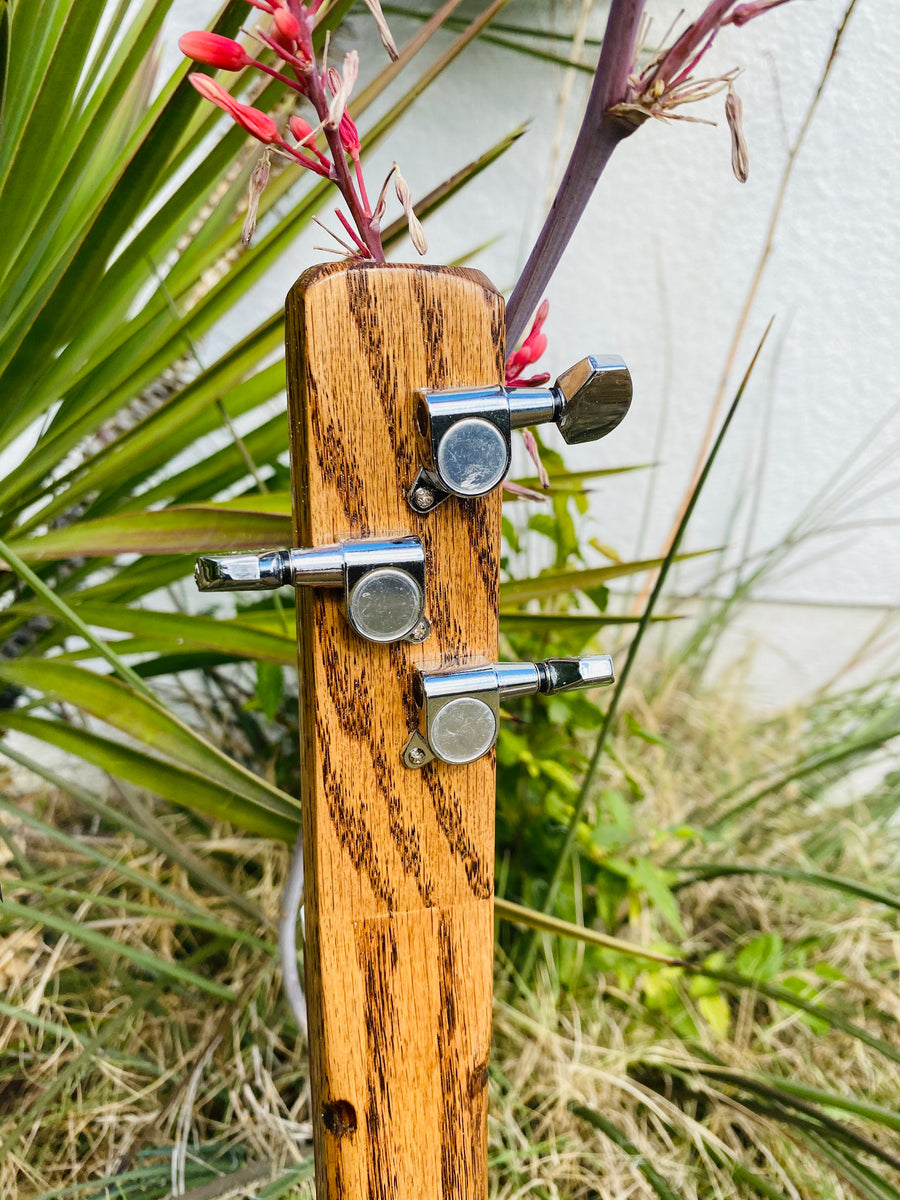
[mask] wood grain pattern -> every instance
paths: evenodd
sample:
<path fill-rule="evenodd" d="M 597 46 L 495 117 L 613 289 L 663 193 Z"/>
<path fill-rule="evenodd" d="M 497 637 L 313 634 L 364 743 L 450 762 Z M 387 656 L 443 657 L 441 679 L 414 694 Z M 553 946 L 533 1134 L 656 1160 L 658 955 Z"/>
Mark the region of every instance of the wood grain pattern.
<path fill-rule="evenodd" d="M 287 351 L 296 545 L 315 546 L 351 537 L 417 533 L 425 544 L 430 637 L 422 646 L 369 644 L 350 633 L 335 593 L 300 591 L 298 605 L 304 822 L 306 977 L 309 1007 L 317 1195 L 322 1200 L 483 1200 L 486 1194 L 486 1093 L 491 1021 L 495 764 L 493 755 L 461 768 L 434 762 L 418 772 L 402 767 L 399 752 L 418 719 L 411 691 L 411 666 L 496 660 L 500 493 L 463 503 L 452 499 L 426 518 L 412 513 L 404 497 L 418 465 L 413 396 L 415 388 L 499 382 L 504 358 L 503 301 L 480 272 L 443 268 L 341 264 L 313 269 L 302 276 L 287 299 Z"/>

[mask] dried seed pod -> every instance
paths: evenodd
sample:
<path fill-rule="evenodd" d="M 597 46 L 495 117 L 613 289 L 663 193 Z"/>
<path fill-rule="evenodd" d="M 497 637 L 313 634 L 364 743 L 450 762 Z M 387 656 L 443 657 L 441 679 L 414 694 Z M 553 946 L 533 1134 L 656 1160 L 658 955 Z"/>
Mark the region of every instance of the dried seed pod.
<path fill-rule="evenodd" d="M 396 45 L 382 10 L 379 0 L 364 0 L 374 19 L 383 45 L 392 61 L 397 61 L 399 56 Z"/>
<path fill-rule="evenodd" d="M 243 245 L 249 245 L 256 228 L 259 202 L 262 193 L 268 183 L 270 171 L 270 162 L 269 151 L 268 149 L 258 161 L 251 174 L 249 187 L 248 206 L 242 230 L 241 240 Z"/>
<path fill-rule="evenodd" d="M 738 181 L 745 184 L 749 174 L 749 155 L 742 124 L 742 103 L 734 89 L 730 84 L 725 102 L 725 114 L 731 135 L 732 147 L 731 155 L 733 172 Z"/>
<path fill-rule="evenodd" d="M 427 252 L 427 240 L 423 228 L 414 211 L 410 190 L 398 167 L 394 163 L 394 183 L 396 195 L 403 207 L 407 219 L 410 237 L 416 249 L 421 256 Z"/>

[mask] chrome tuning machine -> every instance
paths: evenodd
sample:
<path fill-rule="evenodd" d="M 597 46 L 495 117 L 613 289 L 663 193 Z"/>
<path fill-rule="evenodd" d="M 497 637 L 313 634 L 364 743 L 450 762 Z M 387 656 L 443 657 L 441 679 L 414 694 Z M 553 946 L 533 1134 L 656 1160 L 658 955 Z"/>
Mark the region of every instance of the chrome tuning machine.
<path fill-rule="evenodd" d="M 451 494 L 465 499 L 484 495 L 503 482 L 511 463 L 511 429 L 554 421 L 568 445 L 601 439 L 618 425 L 627 413 L 632 399 L 632 380 L 625 362 L 617 356 L 588 356 L 560 375 L 553 388 L 511 388 L 500 385 L 448 390 L 423 389 L 417 394 L 416 421 L 422 444 L 423 465 L 408 492 L 410 508 L 421 514 L 430 511 Z"/>
<path fill-rule="evenodd" d="M 435 672 L 416 671 L 413 682 L 415 699 L 420 709 L 420 729 L 412 734 L 403 749 L 401 757 L 406 767 L 419 768 L 436 758 L 450 765 L 468 764 L 488 753 L 496 741 L 499 725 L 499 708 L 502 701 L 536 693 L 551 694 L 614 683 L 613 661 L 607 654 L 577 658 L 552 658 L 538 662 L 502 663 L 449 669 Z"/>
<path fill-rule="evenodd" d="M 410 537 L 362 539 L 307 549 L 291 549 L 203 556 L 197 559 L 194 578 L 200 591 L 267 590 L 287 585 L 343 588 L 347 620 L 355 632 L 367 640 L 379 643 L 424 641 L 431 629 L 425 614 L 425 555 L 420 539 Z"/>

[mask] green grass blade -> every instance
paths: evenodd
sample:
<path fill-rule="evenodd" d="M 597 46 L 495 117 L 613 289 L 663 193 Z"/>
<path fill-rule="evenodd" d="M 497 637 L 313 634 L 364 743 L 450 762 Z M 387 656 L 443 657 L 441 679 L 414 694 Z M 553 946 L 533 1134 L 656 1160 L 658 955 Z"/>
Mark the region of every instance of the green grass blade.
<path fill-rule="evenodd" d="M 263 660 L 290 666 L 296 665 L 297 651 L 295 637 L 281 635 L 243 623 L 240 618 L 231 620 L 180 613 L 160 612 L 93 603 L 77 605 L 77 610 L 82 619 L 95 626 L 132 633 L 154 639 L 171 647 L 186 643 L 238 657 Z"/>
<path fill-rule="evenodd" d="M 147 747 L 204 776 L 256 805 L 265 812 L 296 821 L 299 815 L 299 803 L 230 758 L 157 703 L 131 691 L 116 680 L 70 665 L 47 660 L 20 660 L 0 663 L 0 678 L 21 687 L 37 690 L 48 698 L 75 705 L 106 723 L 139 740 Z"/>
<path fill-rule="evenodd" d="M 612 564 L 608 566 L 574 571 L 549 571 L 535 577 L 501 583 L 500 594 L 501 605 L 523 604 L 532 599 L 545 599 L 558 595 L 597 588 L 612 580 L 648 571 L 663 566 L 666 560 L 659 558 Z M 683 561 L 716 552 L 712 550 L 703 550 L 676 556 L 676 561 Z"/>
<path fill-rule="evenodd" d="M 152 555 L 190 554 L 289 545 L 293 532 L 290 516 L 265 505 L 270 497 L 254 496 L 243 499 L 239 504 L 223 503 L 172 507 L 164 510 L 99 518 L 74 524 L 31 539 L 12 541 L 9 549 L 28 561 L 44 561 L 74 557 L 94 557 L 133 553 Z"/>
<path fill-rule="evenodd" d="M 681 1200 L 679 1194 L 674 1191 L 648 1161 L 642 1151 L 609 1119 L 595 1110 L 581 1104 L 571 1103 L 567 1106 L 570 1111 L 599 1131 L 632 1160 L 646 1180 L 659 1200 Z"/>
<path fill-rule="evenodd" d="M 5 899 L 0 909 L 0 925 L 10 925 L 19 922 L 51 929 L 64 934 L 96 953 L 124 958 L 143 971 L 154 977 L 165 977 L 187 986 L 197 989 L 224 1001 L 235 1002 L 236 998 L 229 989 L 186 968 L 177 963 L 162 959 L 129 944 L 116 941 L 75 920 Z"/>
<path fill-rule="evenodd" d="M 583 485 L 595 479 L 620 475 L 653 468 L 658 465 L 655 461 L 614 467 L 575 471 L 557 470 L 548 470 L 550 484 L 547 489 L 543 489 L 540 480 L 537 476 L 529 476 L 516 479 L 512 482 L 537 490 L 545 490 L 550 493 L 582 494 L 588 490 Z"/>
<path fill-rule="evenodd" d="M 578 941 L 637 959 L 656 962 L 668 966 L 685 966 L 684 960 L 647 949 L 634 943 L 629 942 L 584 926 L 575 924 L 495 896 L 494 903 L 495 915 L 502 920 L 537 931 Z"/>
<path fill-rule="evenodd" d="M 236 926 L 228 925 L 204 913 L 162 908 L 132 900 L 116 895 L 107 896 L 89 891 L 44 885 L 23 880 L 13 890 L 21 889 L 33 893 L 36 898 L 89 904 L 98 908 L 108 908 L 128 914 L 149 917 L 156 921 L 164 921 L 213 933 L 226 940 L 237 942 L 271 957 L 278 954 L 277 943 L 266 941 Z"/>
<path fill-rule="evenodd" d="M 258 1192 L 258 1200 L 284 1200 L 300 1183 L 313 1179 L 314 1167 L 312 1159 L 308 1159 L 304 1164 L 287 1169 Z M 301 1200 L 303 1193 L 297 1192 L 297 1200 Z"/>
<path fill-rule="evenodd" d="M 790 990 L 771 983 L 752 979 L 733 971 L 715 969 L 708 966 L 697 966 L 692 964 L 689 968 L 691 972 L 707 978 L 716 980 L 735 992 L 754 991 L 787 1007 L 802 1011 L 868 1046 L 892 1062 L 900 1063 L 900 1051 L 887 1041 L 872 1034 L 865 1028 L 846 1019 L 831 1006 L 802 998 Z"/>
<path fill-rule="evenodd" d="M 202 774 L 163 762 L 143 752 L 72 725 L 30 716 L 14 711 L 0 711 L 0 728 L 14 729 L 68 752 L 118 777 L 154 793 L 171 802 L 198 810 L 259 835 L 288 842 L 296 837 L 297 821 L 264 809 L 258 804 L 238 795 Z"/>
<path fill-rule="evenodd" d="M 165 478 L 122 506 L 126 510 L 131 507 L 145 508 L 161 501 L 184 505 L 201 502 L 217 495 L 247 477 L 248 473 L 246 458 L 240 447 L 233 442 L 181 471 Z M 287 426 L 285 414 L 279 413 L 268 421 L 242 436 L 243 446 L 259 470 L 275 463 L 287 450 Z"/>
<path fill-rule="evenodd" d="M 579 613 L 532 613 L 500 609 L 500 632 L 509 633 L 532 631 L 539 634 L 548 634 L 559 631 L 587 634 L 594 630 L 609 626 L 619 626 L 637 624 L 640 620 L 639 616 Z M 682 619 L 676 616 L 659 615 L 653 618 L 655 622 L 674 621 Z"/>
<path fill-rule="evenodd" d="M 284 376 L 282 364 L 245 378 L 258 361 L 283 345 L 283 325 L 279 319 L 263 325 L 138 424 L 97 451 L 88 462 L 61 481 L 61 494 L 41 509 L 29 524 L 43 524 L 87 494 L 113 487 L 133 489 L 149 474 L 164 465 L 195 439 L 222 424 L 217 402 L 228 394 L 233 415 L 262 404 L 284 388 Z M 38 482 L 59 458 L 55 441 L 46 439 L 28 458 L 18 479 L 12 481 L 6 498 L 13 498 Z"/>
<path fill-rule="evenodd" d="M 801 1108 L 819 1118 L 824 1115 L 817 1110 L 830 1109 L 845 1112 L 900 1133 L 900 1114 L 896 1111 L 840 1093 L 828 1092 L 790 1079 L 769 1075 L 748 1075 L 738 1070 L 721 1069 L 713 1067 L 697 1066 L 696 1070 L 703 1075 L 755 1091 L 789 1105 L 794 1097 L 803 1102 L 806 1107 Z"/>
<path fill-rule="evenodd" d="M 71 1042 L 81 1046 L 85 1045 L 85 1039 L 75 1030 L 68 1026 L 63 1025 L 31 1012 L 22 1007 L 10 1004 L 0 998 L 0 1014 L 17 1023 L 28 1025 L 39 1030 L 44 1034 L 52 1036 L 64 1044 Z"/>
<path fill-rule="evenodd" d="M 823 1136 L 807 1131 L 804 1136 L 811 1146 L 815 1148 L 820 1156 L 831 1164 L 837 1174 L 850 1183 L 865 1200 L 900 1200 L 900 1192 L 880 1175 L 876 1175 L 870 1168 L 850 1154 Z"/>
<path fill-rule="evenodd" d="M 82 637 L 102 657 L 106 660 L 121 679 L 147 698 L 152 700 L 152 694 L 146 686 L 106 643 L 96 637 L 80 617 L 20 559 L 4 542 L 0 539 L 0 555 L 65 624 Z"/>
<path fill-rule="evenodd" d="M 697 882 L 726 877 L 758 875 L 763 877 L 778 878 L 813 886 L 826 888 L 884 905 L 900 912 L 900 898 L 896 895 L 828 873 L 767 865 L 711 864 L 693 864 L 683 869 L 691 876 L 678 882 L 672 890 L 678 890 Z"/>

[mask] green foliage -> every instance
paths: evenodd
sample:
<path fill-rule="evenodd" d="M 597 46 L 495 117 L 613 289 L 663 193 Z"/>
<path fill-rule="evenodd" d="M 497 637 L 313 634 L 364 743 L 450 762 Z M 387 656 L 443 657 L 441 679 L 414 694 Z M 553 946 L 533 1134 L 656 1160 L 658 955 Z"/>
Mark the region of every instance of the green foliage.
<path fill-rule="evenodd" d="M 179 592 L 197 552 L 288 541 L 285 418 L 264 407 L 283 390 L 281 311 L 256 313 L 257 324 L 208 364 L 201 341 L 305 228 L 325 193 L 277 170 L 261 202 L 258 246 L 238 250 L 241 202 L 255 157 L 185 83 L 183 67 L 154 94 L 152 48 L 169 3 L 0 3 L 3 106 L 0 145 L 0 451 L 10 465 L 0 484 L 0 532 L 8 567 L 0 573 L 0 731 L 15 730 L 110 774 L 125 798 L 110 804 L 5 744 L 0 747 L 76 799 L 43 819 L 26 803 L 0 800 L 12 879 L 0 915 L 5 936 L 26 939 L 54 991 L 51 1004 L 33 979 L 11 977 L 0 1009 L 33 1087 L 0 1144 L 14 1171 L 32 1167 L 20 1144 L 42 1119 L 68 1129 L 70 1097 L 95 1096 L 101 1107 L 126 1078 L 136 1113 L 176 1071 L 180 1087 L 198 1065 L 179 1044 L 210 1046 L 228 1024 L 238 1068 L 220 1061 L 201 1117 L 210 1136 L 229 1137 L 241 1090 L 270 1070 L 287 1105 L 300 1103 L 302 1082 L 282 1040 L 271 913 L 278 906 L 271 840 L 292 841 L 297 827 L 298 736 L 286 671 L 294 670 L 293 612 L 269 599 L 240 606 L 234 616 L 183 607 Z M 813 705 L 799 732 L 736 722 L 754 753 L 691 726 L 699 701 L 648 671 L 618 696 L 614 721 L 609 692 L 523 702 L 504 714 L 498 748 L 497 839 L 500 1061 L 494 1072 L 494 1108 L 519 1128 L 491 1127 L 494 1178 L 537 1194 L 587 1194 L 621 1162 L 656 1195 L 825 1198 L 899 1196 L 895 1009 L 897 775 L 889 774 L 860 817 L 834 807 L 830 787 L 850 769 L 882 753 L 900 731 L 894 684 Z M 610 611 L 610 585 L 661 566 L 661 558 L 629 563 L 600 541 L 589 558 L 579 523 L 598 472 L 572 472 L 546 451 L 551 480 L 545 509 L 520 520 L 513 505 L 505 519 L 501 627 L 506 657 L 535 658 L 629 645 L 644 619 Z M 120 1175 L 44 1192 L 42 1197 L 165 1196 L 171 1189 L 171 1148 L 145 1147 Z M 566 1040 L 561 1061 L 606 1054 L 594 1078 L 567 1097 L 558 1076 L 514 1083 L 517 1058 L 551 1029 Z M 223 1150 L 221 1140 L 193 1146 L 183 1181 L 199 1187 L 224 1174 L 248 1188 L 246 1148 Z M 364 139 L 378 140 L 480 30 L 484 13 L 412 81 Z M 499 158 L 522 131 L 515 129 L 460 168 L 416 207 L 424 217 Z M 588 1165 L 578 1190 L 543 1191 L 541 1157 L 571 1154 Z M 309 1163 L 274 1168 L 258 1194 L 274 1200 L 309 1178 Z M 693 681 L 708 642 L 733 610 L 731 598 L 686 646 Z M 507 1028 L 550 994 L 556 1015 L 514 1043 Z M 490 35 L 540 58 L 558 57 L 513 24 Z M 359 117 L 398 72 L 389 66 L 360 93 Z M 235 34 L 246 6 L 226 3 L 215 28 Z M 548 568 L 526 576 L 522 551 L 540 545 Z M 555 1104 L 571 1122 L 558 1137 L 541 1123 Z M 559 1031 L 570 1007 L 594 1032 Z M 10 1072 L 0 1066 L 0 1118 L 8 1114 Z M 853 949 L 862 911 L 873 950 Z M 319 27 L 322 39 L 348 6 L 336 4 Z M 687 1165 L 676 1181 L 670 1172 L 674 1145 Z M 254 102 L 270 110 L 279 92 L 269 86 Z M 221 821 L 253 836 L 218 838 Z M 194 671 L 187 705 L 179 676 Z M 136 800 L 149 791 L 168 806 Z M 870 862 L 853 853 L 866 840 Z"/>
<path fill-rule="evenodd" d="M 307 226 L 326 195 L 327 184 L 307 182 L 277 160 L 260 205 L 258 243 L 240 248 L 241 210 L 258 151 L 186 82 L 187 62 L 158 87 L 154 47 L 171 0 L 124 6 L 107 0 L 32 5 L 15 0 L 2 9 L 4 64 L 0 153 L 0 286 L 0 453 L 8 467 L 0 480 L 0 547 L 8 547 L 0 577 L 0 645 L 4 646 L 3 715 L 16 727 L 135 783 L 247 829 L 290 840 L 296 832 L 297 804 L 287 792 L 253 774 L 271 761 L 292 723 L 281 712 L 284 667 L 295 666 L 292 620 L 280 602 L 251 606 L 230 621 L 198 611 L 181 594 L 197 553 L 290 542 L 286 420 L 265 407 L 283 394 L 283 312 L 272 306 L 209 363 L 201 343 Z M 403 68 L 404 88 L 364 137 L 364 148 L 377 142 L 479 32 L 483 18 L 446 42 L 438 58 L 416 74 L 409 51 L 371 78 L 355 106 L 358 120 Z M 519 128 L 495 142 L 421 200 L 420 216 L 436 210 L 502 155 L 522 132 Z M 204 704 L 181 719 L 166 711 L 179 674 L 201 670 Z M 228 0 L 214 27 L 233 37 L 247 14 L 243 0 Z M 127 746 L 80 728 L 79 712 L 116 727 Z M 350 7 L 331 4 L 317 28 L 319 49 Z M 216 746 L 229 726 L 236 726 L 245 767 Z M 255 662 L 256 688 L 245 677 L 218 673 L 225 663 Z M 271 83 L 253 101 L 264 112 L 281 102 L 281 88 Z M 401 227 L 385 229 L 385 245 L 397 243 Z M 223 77 L 239 96 L 247 80 Z M 293 767 L 280 767 L 280 779 L 291 787 Z M 103 681 L 108 664 L 123 684 Z M 27 698 L 29 715 L 8 711 Z"/>

